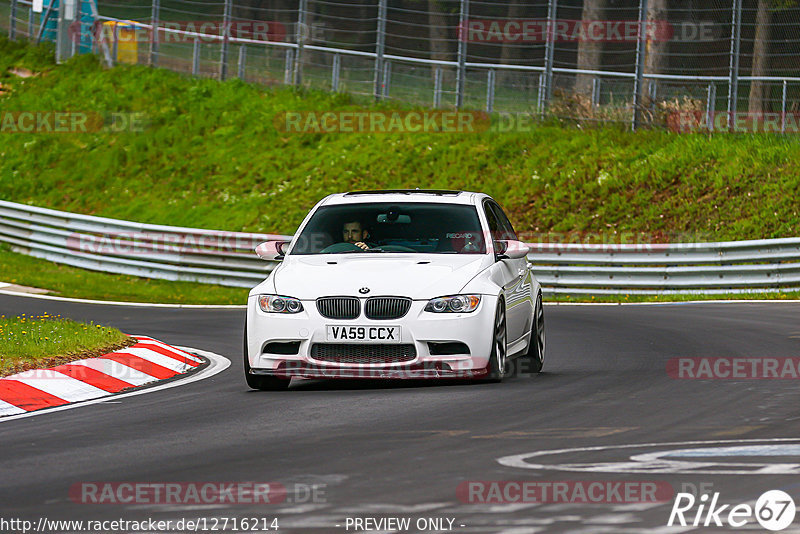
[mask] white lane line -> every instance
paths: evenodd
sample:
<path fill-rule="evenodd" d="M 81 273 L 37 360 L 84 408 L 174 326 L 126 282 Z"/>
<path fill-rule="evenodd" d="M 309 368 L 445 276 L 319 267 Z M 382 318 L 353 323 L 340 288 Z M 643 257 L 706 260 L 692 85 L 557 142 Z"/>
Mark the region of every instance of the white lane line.
<path fill-rule="evenodd" d="M 108 396 L 109 392 L 56 371 L 48 370 L 32 370 L 6 377 L 2 380 L 15 380 L 69 402 L 74 402 L 92 399 L 102 396 Z"/>
<path fill-rule="evenodd" d="M 246 305 L 204 305 L 182 304 L 147 303 L 97 300 L 62 297 L 50 295 L 21 293 L 0 289 L 0 294 L 12 296 L 67 302 L 121 306 L 168 308 L 210 309 L 246 309 Z"/>
<path fill-rule="evenodd" d="M 26 411 L 16 406 L 6 402 L 0 399 L 0 417 L 11 415 L 28 413 Z"/>
<path fill-rule="evenodd" d="M 192 366 L 170 357 L 145 348 L 137 348 L 129 347 L 116 352 L 114 354 L 128 354 L 136 356 L 148 361 L 176 372 L 183 373 L 192 368 Z"/>
<path fill-rule="evenodd" d="M 132 385 L 133 386 L 139 386 L 159 380 L 157 378 L 113 360 L 102 358 L 89 358 L 72 362 L 66 365 L 81 365 L 95 370 Z"/>
<path fill-rule="evenodd" d="M 58 411 L 67 410 L 89 405 L 107 402 L 111 400 L 116 401 L 126 398 L 163 390 L 184 385 L 206 379 L 222 372 L 231 365 L 231 361 L 223 356 L 208 351 L 182 346 L 178 346 L 181 350 L 193 352 L 209 359 L 210 365 L 204 369 L 181 378 L 158 385 L 141 389 L 134 391 L 86 401 L 10 416 L 0 419 L 0 424 L 18 419 L 36 416 Z"/>

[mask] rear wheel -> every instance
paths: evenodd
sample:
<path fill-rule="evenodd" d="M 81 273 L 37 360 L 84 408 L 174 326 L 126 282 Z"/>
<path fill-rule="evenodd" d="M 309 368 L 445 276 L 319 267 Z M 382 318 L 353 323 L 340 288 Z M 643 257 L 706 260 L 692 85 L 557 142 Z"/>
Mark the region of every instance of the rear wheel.
<path fill-rule="evenodd" d="M 505 377 L 507 365 L 507 348 L 506 317 L 504 304 L 501 300 L 498 304 L 494 322 L 492 347 L 489 362 L 489 380 L 499 382 Z"/>
<path fill-rule="evenodd" d="M 545 335 L 544 316 L 541 292 L 537 297 L 534 313 L 532 328 L 531 337 L 527 352 L 524 357 L 528 371 L 535 374 L 540 372 L 543 366 L 545 353 L 546 341 Z"/>
<path fill-rule="evenodd" d="M 245 324 L 244 335 L 244 346 L 243 350 L 244 356 L 244 371 L 247 384 L 251 389 L 274 391 L 287 389 L 291 380 L 290 378 L 282 378 L 266 375 L 257 375 L 251 374 L 251 369 L 249 364 L 247 336 L 247 327 Z"/>

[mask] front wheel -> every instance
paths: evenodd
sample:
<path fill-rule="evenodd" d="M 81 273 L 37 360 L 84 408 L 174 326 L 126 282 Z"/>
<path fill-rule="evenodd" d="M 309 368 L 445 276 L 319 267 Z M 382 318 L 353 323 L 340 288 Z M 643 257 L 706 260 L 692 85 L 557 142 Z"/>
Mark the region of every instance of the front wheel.
<path fill-rule="evenodd" d="M 535 374 L 541 372 L 544 363 L 546 339 L 545 336 L 545 329 L 544 316 L 541 292 L 537 297 L 534 313 L 531 336 L 527 352 L 524 357 L 524 359 L 530 372 Z"/>
<path fill-rule="evenodd" d="M 255 375 L 250 373 L 251 369 L 249 364 L 247 336 L 247 327 L 245 324 L 244 335 L 244 345 L 243 349 L 244 357 L 244 372 L 247 385 L 252 389 L 267 391 L 273 391 L 286 390 L 290 383 L 291 379 L 265 375 Z"/>
<path fill-rule="evenodd" d="M 488 376 L 489 380 L 497 382 L 502 381 L 506 374 L 507 362 L 507 346 L 506 317 L 504 304 L 501 300 L 498 304 L 494 322 L 492 347 L 489 360 L 489 372 Z"/>

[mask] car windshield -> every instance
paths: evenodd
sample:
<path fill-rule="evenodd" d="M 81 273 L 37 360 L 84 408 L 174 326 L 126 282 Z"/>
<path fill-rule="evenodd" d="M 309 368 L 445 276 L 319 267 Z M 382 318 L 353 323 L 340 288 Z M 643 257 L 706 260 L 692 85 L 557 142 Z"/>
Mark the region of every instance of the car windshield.
<path fill-rule="evenodd" d="M 486 248 L 475 206 L 437 203 L 366 203 L 328 206 L 318 208 L 297 238 L 291 254 L 309 255 L 313 254 L 391 252 L 437 254 L 485 254 Z"/>

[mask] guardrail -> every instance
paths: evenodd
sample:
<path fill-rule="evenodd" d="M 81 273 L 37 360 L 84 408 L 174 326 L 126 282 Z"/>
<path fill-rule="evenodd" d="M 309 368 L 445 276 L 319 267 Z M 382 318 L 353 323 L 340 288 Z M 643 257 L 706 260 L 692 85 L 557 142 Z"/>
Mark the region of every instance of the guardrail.
<path fill-rule="evenodd" d="M 179 281 L 189 281 L 239 287 L 252 287 L 264 279 L 274 265 L 259 259 L 252 250 L 258 243 L 272 239 L 290 239 L 281 235 L 219 231 L 148 224 L 77 214 L 0 200 L 0 242 L 8 243 L 14 251 L 55 262 L 97 271 Z M 579 294 L 738 293 L 800 289 L 800 238 L 710 243 L 589 245 L 577 244 L 532 244 L 529 256 L 533 272 L 548 293 Z"/>

